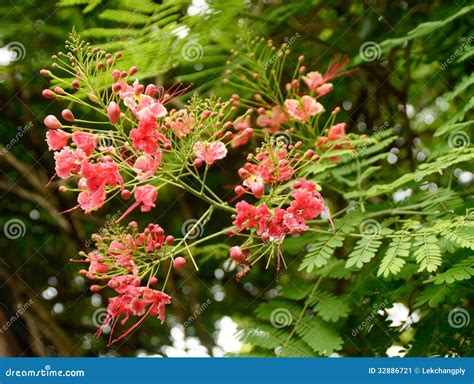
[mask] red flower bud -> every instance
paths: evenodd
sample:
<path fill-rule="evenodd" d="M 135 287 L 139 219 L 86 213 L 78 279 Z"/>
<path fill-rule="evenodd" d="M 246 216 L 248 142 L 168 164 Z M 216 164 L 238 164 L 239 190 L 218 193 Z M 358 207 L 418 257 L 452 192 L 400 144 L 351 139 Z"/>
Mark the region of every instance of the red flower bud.
<path fill-rule="evenodd" d="M 44 98 L 51 99 L 56 97 L 56 95 L 52 90 L 48 89 L 44 89 L 42 92 L 42 95 Z"/>
<path fill-rule="evenodd" d="M 62 118 L 67 121 L 72 122 L 76 119 L 75 118 L 71 110 L 68 109 L 64 109 L 61 113 Z"/>
<path fill-rule="evenodd" d="M 180 269 L 186 265 L 187 261 L 182 257 L 178 257 L 174 260 L 173 265 L 175 269 Z"/>
<path fill-rule="evenodd" d="M 112 101 L 109 105 L 107 109 L 107 114 L 110 122 L 113 124 L 117 123 L 120 117 L 121 112 L 118 104 Z"/>

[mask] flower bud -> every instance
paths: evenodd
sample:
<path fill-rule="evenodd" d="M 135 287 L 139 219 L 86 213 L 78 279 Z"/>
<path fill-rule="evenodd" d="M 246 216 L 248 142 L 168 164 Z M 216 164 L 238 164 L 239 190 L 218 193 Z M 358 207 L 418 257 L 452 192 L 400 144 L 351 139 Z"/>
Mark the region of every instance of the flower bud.
<path fill-rule="evenodd" d="M 71 82 L 71 86 L 74 88 L 79 88 L 80 86 L 80 84 L 78 80 L 74 80 Z"/>
<path fill-rule="evenodd" d="M 206 110 L 202 112 L 201 117 L 202 120 L 206 120 L 211 115 L 211 111 L 210 110 Z"/>
<path fill-rule="evenodd" d="M 131 196 L 131 192 L 129 190 L 125 189 L 124 188 L 121 192 L 121 196 L 123 200 L 128 200 Z"/>
<path fill-rule="evenodd" d="M 175 269 L 180 269 L 186 265 L 187 261 L 182 257 L 178 257 L 174 260 L 173 265 Z"/>
<path fill-rule="evenodd" d="M 45 69 L 41 69 L 39 72 L 39 74 L 43 77 L 48 77 L 52 74 L 51 73 L 49 70 Z"/>
<path fill-rule="evenodd" d="M 122 84 L 119 82 L 115 82 L 112 86 L 112 88 L 113 92 L 117 94 L 118 93 L 122 90 Z"/>
<path fill-rule="evenodd" d="M 245 189 L 240 185 L 239 185 L 234 188 L 235 193 L 239 196 L 245 193 Z"/>
<path fill-rule="evenodd" d="M 172 245 L 175 239 L 174 238 L 172 235 L 168 235 L 168 237 L 167 235 L 165 241 L 167 245 Z"/>
<path fill-rule="evenodd" d="M 120 108 L 118 104 L 112 101 L 109 105 L 107 109 L 107 113 L 110 123 L 114 124 L 118 122 L 121 113 Z"/>
<path fill-rule="evenodd" d="M 117 82 L 119 80 L 120 76 L 120 70 L 116 69 L 112 71 L 112 76 L 115 82 Z"/>
<path fill-rule="evenodd" d="M 58 86 L 54 88 L 54 92 L 57 94 L 62 95 L 60 94 L 64 94 L 64 90 L 60 87 Z"/>
<path fill-rule="evenodd" d="M 90 291 L 95 293 L 100 291 L 101 289 L 102 288 L 98 285 L 93 285 L 90 287 Z"/>
<path fill-rule="evenodd" d="M 153 286 L 157 284 L 158 282 L 158 278 L 154 276 L 150 278 L 149 281 L 149 285 Z"/>
<path fill-rule="evenodd" d="M 145 94 L 152 97 L 155 95 L 156 90 L 156 86 L 153 84 L 148 84 L 145 89 Z"/>
<path fill-rule="evenodd" d="M 132 66 L 129 70 L 129 75 L 135 75 L 133 74 L 137 73 L 138 69 L 136 66 Z"/>
<path fill-rule="evenodd" d="M 230 248 L 230 258 L 237 262 L 237 263 L 241 263 L 245 261 L 245 257 L 243 252 L 239 246 L 235 246 Z"/>
<path fill-rule="evenodd" d="M 47 128 L 52 129 L 56 129 L 60 128 L 61 125 L 58 119 L 53 115 L 48 115 L 44 120 L 44 124 Z"/>
<path fill-rule="evenodd" d="M 61 113 L 62 118 L 67 121 L 72 122 L 76 119 L 75 118 L 71 110 L 68 109 L 64 109 Z"/>
<path fill-rule="evenodd" d="M 44 98 L 51 99 L 56 97 L 56 95 L 52 90 L 48 89 L 44 89 L 42 92 L 42 95 Z"/>

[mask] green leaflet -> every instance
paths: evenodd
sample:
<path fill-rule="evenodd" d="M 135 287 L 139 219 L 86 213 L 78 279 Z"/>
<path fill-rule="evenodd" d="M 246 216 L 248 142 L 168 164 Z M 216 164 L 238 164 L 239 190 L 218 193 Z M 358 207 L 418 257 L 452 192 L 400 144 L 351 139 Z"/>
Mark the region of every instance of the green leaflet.
<path fill-rule="evenodd" d="M 382 276 L 386 278 L 391 274 L 395 275 L 399 273 L 405 264 L 405 258 L 409 256 L 411 245 L 411 237 L 406 236 L 406 232 L 402 232 L 399 237 L 394 238 L 390 243 L 383 259 L 382 260 L 378 270 L 377 276 Z"/>
<path fill-rule="evenodd" d="M 353 251 L 349 255 L 349 257 L 346 263 L 346 268 L 350 268 L 355 266 L 357 268 L 361 268 L 364 264 L 369 262 L 376 254 L 382 243 L 376 236 L 368 236 L 360 239 L 357 243 Z"/>
<path fill-rule="evenodd" d="M 350 308 L 348 304 L 346 299 L 342 297 L 338 297 L 328 292 L 317 291 L 315 294 L 309 297 L 306 302 L 310 306 L 314 306 L 313 309 L 323 320 L 330 322 L 334 322 L 340 319 L 348 316 L 350 312 Z"/>
<path fill-rule="evenodd" d="M 316 243 L 311 244 L 308 248 L 308 252 L 299 267 L 299 270 L 306 270 L 306 272 L 311 273 L 315 268 L 319 268 L 327 264 L 329 259 L 333 254 L 335 250 L 343 245 L 344 236 L 337 234 L 332 235 L 321 235 L 319 239 Z"/>
<path fill-rule="evenodd" d="M 434 284 L 439 285 L 444 283 L 451 284 L 457 281 L 468 280 L 474 275 L 474 256 L 472 256 L 456 264 L 444 272 L 437 275 L 426 281 L 427 282 L 434 282 Z"/>
<path fill-rule="evenodd" d="M 425 270 L 430 273 L 436 271 L 442 263 L 441 257 L 441 253 L 440 249 L 438 245 L 438 239 L 433 235 L 424 235 L 415 237 L 414 248 L 417 248 L 414 253 L 417 262 L 420 266 L 418 271 L 420 272 Z"/>

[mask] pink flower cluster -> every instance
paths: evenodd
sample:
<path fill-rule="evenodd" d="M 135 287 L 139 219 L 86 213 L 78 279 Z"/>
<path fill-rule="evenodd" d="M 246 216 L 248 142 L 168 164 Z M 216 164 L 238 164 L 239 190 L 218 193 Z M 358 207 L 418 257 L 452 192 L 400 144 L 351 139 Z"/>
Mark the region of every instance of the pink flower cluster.
<path fill-rule="evenodd" d="M 165 236 L 163 229 L 158 224 L 149 224 L 142 233 L 138 231 L 138 226 L 134 221 L 127 226 L 131 229 L 131 233 L 127 232 L 117 236 L 110 236 L 110 232 L 101 236 L 97 234 L 93 236 L 98 250 L 88 253 L 84 261 L 89 263 L 89 268 L 80 272 L 90 279 L 109 282 L 105 286 L 91 285 L 91 291 L 97 292 L 107 286 L 115 291 L 119 295 L 109 299 L 107 310 L 107 317 L 97 334 L 101 334 L 108 323 L 112 328 L 111 336 L 119 318 L 123 315 L 122 326 L 126 323 L 130 316 L 143 316 L 136 324 L 112 342 L 117 341 L 129 334 L 141 324 L 148 315 L 157 316 L 163 323 L 165 315 L 165 305 L 170 303 L 171 297 L 160 291 L 148 287 L 158 282 L 156 277 L 149 278 L 147 287 L 141 286 L 141 279 L 146 276 L 141 276 L 135 258 L 142 253 L 146 254 L 158 251 L 174 242 L 173 236 Z M 175 258 L 175 268 L 180 268 L 186 264 L 186 260 L 182 258 Z"/>
<path fill-rule="evenodd" d="M 126 275 L 114 277 L 107 284 L 119 295 L 109 299 L 109 303 L 107 307 L 107 315 L 102 325 L 95 335 L 99 336 L 104 331 L 105 326 L 110 326 L 111 329 L 109 341 L 109 345 L 122 339 L 131 333 L 136 329 L 145 321 L 148 316 L 157 316 L 163 324 L 165 317 L 165 305 L 171 303 L 171 297 L 163 292 L 148 287 L 140 286 L 140 280 L 132 275 Z M 125 324 L 131 316 L 142 316 L 133 326 L 112 341 L 112 336 L 116 326 L 122 316 L 121 325 Z"/>
<path fill-rule="evenodd" d="M 237 214 L 234 223 L 238 230 L 242 231 L 246 229 L 255 229 L 257 234 L 261 236 L 262 240 L 266 242 L 270 239 L 274 239 L 281 240 L 285 235 L 301 233 L 308 229 L 306 221 L 314 218 L 325 210 L 324 200 L 321 195 L 316 189 L 316 184 L 303 179 L 299 179 L 292 183 L 293 190 L 291 194 L 293 200 L 289 206 L 285 209 L 279 207 L 275 207 L 272 212 L 265 203 L 258 206 L 251 205 L 245 201 L 241 201 L 236 204 Z"/>
<path fill-rule="evenodd" d="M 300 147 L 302 143 L 298 142 L 294 145 L 289 145 L 288 148 L 282 146 L 277 143 L 260 149 L 256 155 L 249 158 L 255 162 L 246 162 L 238 171 L 239 175 L 243 180 L 243 186 L 238 186 L 234 189 L 238 196 L 248 191 L 257 198 L 261 198 L 264 193 L 265 185 L 287 181 L 294 177 L 296 168 L 309 161 L 317 160 L 318 158 L 313 156 L 315 151 L 309 150 L 302 155 L 295 150 Z"/>

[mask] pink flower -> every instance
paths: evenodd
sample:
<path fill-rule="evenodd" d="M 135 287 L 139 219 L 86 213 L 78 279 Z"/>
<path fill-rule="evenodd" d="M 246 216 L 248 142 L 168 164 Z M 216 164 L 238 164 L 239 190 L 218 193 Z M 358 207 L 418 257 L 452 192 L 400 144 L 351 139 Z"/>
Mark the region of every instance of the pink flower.
<path fill-rule="evenodd" d="M 169 144 L 168 139 L 162 134 L 158 131 L 158 127 L 154 117 L 150 115 L 146 118 L 144 118 L 139 122 L 138 127 L 131 130 L 130 135 L 133 144 L 136 149 L 144 151 L 147 154 L 152 155 L 161 156 L 161 149 L 159 143 L 159 141 L 163 142 L 165 145 Z"/>
<path fill-rule="evenodd" d="M 132 255 L 133 250 L 134 252 L 134 247 L 131 249 L 127 246 L 116 240 L 113 240 L 110 244 L 108 250 L 108 254 L 112 256 L 116 260 L 115 265 L 119 267 L 125 268 L 128 272 L 135 274 L 137 272 L 137 268 L 134 261 Z"/>
<path fill-rule="evenodd" d="M 224 158 L 227 154 L 227 150 L 225 146 L 222 142 L 218 141 L 212 142 L 211 143 L 199 141 L 194 144 L 193 149 L 195 157 L 209 165 L 213 164 L 216 160 Z"/>
<path fill-rule="evenodd" d="M 137 173 L 137 179 L 141 181 L 145 180 L 153 176 L 156 172 L 160 164 L 161 160 L 161 152 L 158 152 L 157 156 L 145 155 L 139 157 L 135 162 L 133 166 L 133 170 Z"/>
<path fill-rule="evenodd" d="M 171 303 L 171 297 L 163 292 L 146 287 L 135 286 L 135 277 L 131 276 L 132 284 L 125 284 L 121 281 L 114 281 L 113 286 L 119 284 L 117 288 L 114 288 L 119 295 L 110 299 L 107 308 L 107 316 L 104 322 L 95 335 L 99 336 L 102 333 L 106 325 L 110 324 L 112 331 L 109 340 L 109 345 L 122 339 L 131 333 L 143 323 L 149 315 L 158 317 L 163 324 L 165 317 L 165 305 Z M 112 340 L 112 334 L 121 316 L 124 318 L 119 322 L 124 325 L 131 316 L 142 316 L 142 318 L 116 339 Z"/>
<path fill-rule="evenodd" d="M 81 149 L 77 149 L 74 151 L 69 148 L 63 148 L 60 152 L 56 152 L 54 156 L 56 163 L 55 169 L 58 176 L 61 178 L 65 179 L 69 177 L 71 173 L 77 173 L 80 169 L 81 163 L 86 159 L 85 153 Z"/>
<path fill-rule="evenodd" d="M 120 108 L 118 104 L 112 101 L 109 105 L 107 109 L 107 113 L 108 117 L 110 123 L 114 124 L 118 122 L 119 118 L 120 118 L 121 112 Z"/>
<path fill-rule="evenodd" d="M 278 131 L 281 125 L 287 123 L 288 119 L 285 113 L 281 111 L 280 106 L 274 106 L 271 111 L 264 111 L 257 119 L 257 125 L 267 128 L 268 131 L 273 132 Z"/>
<path fill-rule="evenodd" d="M 318 114 L 324 111 L 324 107 L 313 98 L 309 96 L 303 96 L 300 100 L 292 99 L 288 99 L 285 101 L 285 105 L 287 112 L 290 116 L 296 120 L 305 121 L 310 117 Z"/>
<path fill-rule="evenodd" d="M 52 129 L 56 129 L 60 128 L 61 125 L 58 119 L 53 115 L 48 115 L 44 120 L 44 124 L 47 128 Z"/>
<path fill-rule="evenodd" d="M 340 123 L 333 126 L 329 129 L 328 136 L 327 136 L 330 141 L 336 141 L 344 139 L 345 135 L 345 131 L 346 125 L 345 123 Z"/>
<path fill-rule="evenodd" d="M 232 148 L 234 148 L 245 145 L 247 144 L 250 137 L 253 133 L 253 129 L 251 127 L 250 116 L 244 118 L 240 118 L 234 123 L 237 133 L 233 134 L 231 144 Z"/>
<path fill-rule="evenodd" d="M 262 197 L 264 192 L 264 186 L 265 188 L 264 179 L 259 175 L 252 175 L 250 176 L 244 180 L 243 185 L 251 190 L 252 194 L 258 199 Z"/>
<path fill-rule="evenodd" d="M 98 136 L 94 134 L 89 133 L 80 131 L 77 131 L 73 133 L 73 141 L 77 146 L 79 148 L 89 157 L 97 145 L 98 141 Z"/>
<path fill-rule="evenodd" d="M 234 224 L 240 231 L 247 228 L 254 228 L 257 224 L 257 219 L 255 215 L 256 209 L 254 206 L 249 204 L 245 201 L 241 201 L 236 204 L 237 215 L 235 220 Z"/>
<path fill-rule="evenodd" d="M 70 135 L 62 130 L 60 129 L 57 129 L 53 130 L 49 130 L 46 134 L 46 139 L 48 146 L 49 150 L 58 150 L 63 148 L 67 145 Z"/>
<path fill-rule="evenodd" d="M 326 83 L 322 75 L 318 72 L 309 72 L 307 75 L 302 77 L 303 80 L 306 84 L 310 90 L 321 96 L 328 93 L 333 89 L 333 85 L 329 83 Z"/>
<path fill-rule="evenodd" d="M 134 196 L 137 202 L 141 204 L 141 212 L 147 212 L 156 206 L 154 203 L 158 195 L 157 190 L 154 186 L 150 185 L 144 185 L 136 188 Z"/>
<path fill-rule="evenodd" d="M 194 126 L 194 118 L 191 113 L 189 115 L 186 109 L 182 109 L 177 111 L 172 112 L 170 116 L 166 119 L 166 125 L 171 128 L 176 135 L 181 138 L 185 137 L 190 133 Z"/>
<path fill-rule="evenodd" d="M 118 170 L 118 165 L 110 159 L 103 158 L 101 162 L 93 164 L 85 161 L 82 165 L 81 170 L 82 175 L 86 181 L 86 185 L 89 190 L 93 192 L 103 188 L 107 185 L 114 187 L 118 184 L 123 185 L 123 179 Z"/>
<path fill-rule="evenodd" d="M 94 275 L 97 274 L 107 273 L 109 271 L 109 267 L 103 256 L 95 252 L 91 252 L 87 255 L 87 259 L 86 261 L 90 262 L 90 265 L 88 270 L 90 274 Z"/>
<path fill-rule="evenodd" d="M 104 203 L 106 198 L 106 194 L 105 189 L 101 188 L 103 189 L 98 189 L 94 191 L 89 189 L 87 189 L 79 193 L 78 198 L 78 202 L 80 207 L 84 212 L 88 213 L 95 210 L 101 208 Z"/>
<path fill-rule="evenodd" d="M 147 228 L 138 236 L 137 241 L 137 245 L 145 245 L 145 251 L 150 252 L 153 250 L 157 250 L 161 248 L 165 240 L 164 231 L 159 225 L 155 224 L 149 224 Z"/>
<path fill-rule="evenodd" d="M 145 89 L 143 85 L 139 84 L 138 80 L 136 80 L 131 87 L 127 85 L 125 91 L 122 92 L 121 96 L 126 106 L 130 108 L 139 121 L 150 115 L 155 119 L 164 117 L 167 113 L 166 108 L 158 101 L 152 97 L 143 93 Z"/>

